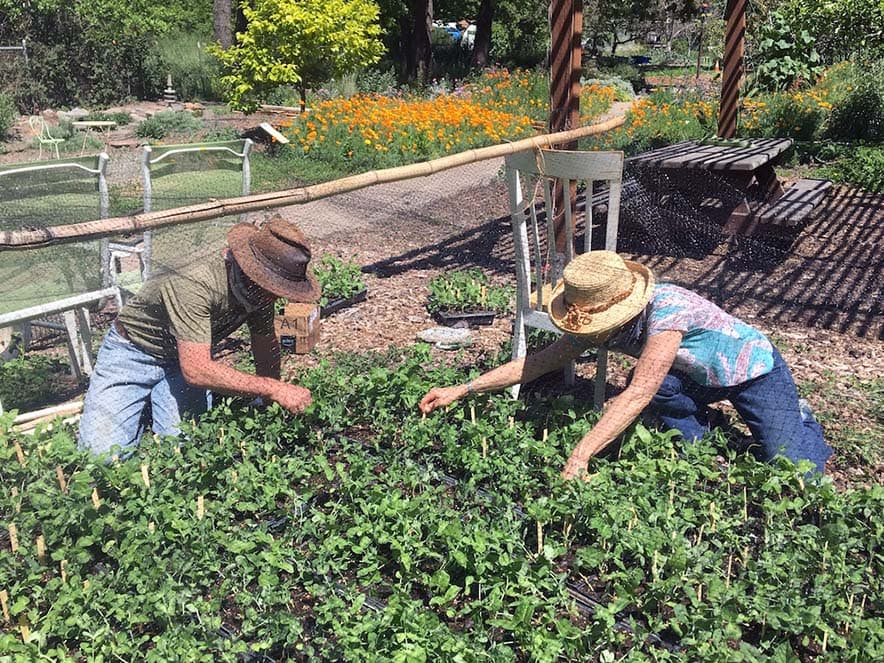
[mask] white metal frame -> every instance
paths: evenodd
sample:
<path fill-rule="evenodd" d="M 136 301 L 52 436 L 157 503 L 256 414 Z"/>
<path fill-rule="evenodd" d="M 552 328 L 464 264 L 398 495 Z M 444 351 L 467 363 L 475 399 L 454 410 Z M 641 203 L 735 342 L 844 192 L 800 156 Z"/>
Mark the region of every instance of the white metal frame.
<path fill-rule="evenodd" d="M 114 284 L 112 275 L 108 270 L 108 240 L 102 240 L 100 254 L 101 289 L 26 308 L 0 315 L 0 328 L 16 325 L 21 327 L 27 349 L 31 324 L 66 332 L 72 372 L 78 379 L 91 373 L 93 364 L 92 357 L 88 304 L 112 297 L 116 299 L 118 306 L 122 304 L 119 288 Z M 109 195 L 106 174 L 109 157 L 105 152 L 97 156 L 97 164 L 95 168 L 84 165 L 81 159 L 52 161 L 38 164 L 27 164 L 0 170 L 0 187 L 4 176 L 68 169 L 81 170 L 96 177 L 97 182 L 99 218 L 107 218 L 109 205 Z M 42 318 L 59 313 L 63 315 L 63 325 Z"/>
<path fill-rule="evenodd" d="M 616 251 L 624 154 L 620 152 L 590 152 L 547 150 L 537 150 L 506 156 L 506 170 L 515 254 L 517 287 L 513 350 L 513 359 L 525 356 L 527 349 L 527 330 L 531 327 L 557 333 L 561 333 L 552 323 L 546 310 L 549 302 L 545 301 L 554 285 L 561 279 L 562 270 L 574 257 L 573 214 L 568 195 L 572 183 L 585 183 L 583 210 L 585 226 L 584 251 L 590 251 L 594 228 L 593 207 L 601 203 L 607 203 L 607 215 L 605 221 L 605 249 Z M 565 242 L 565 254 L 561 257 L 556 255 L 554 195 L 556 181 L 560 182 L 567 202 L 563 206 Z M 599 349 L 597 355 L 597 373 L 594 392 L 594 405 L 600 409 L 604 401 L 607 355 L 605 350 Z M 535 202 L 536 191 L 523 189 L 533 179 L 538 180 L 545 212 L 540 220 Z M 593 182 L 603 182 L 606 186 L 602 193 L 593 196 Z M 572 385 L 574 376 L 574 362 L 566 370 L 566 381 Z M 513 397 L 518 397 L 520 384 L 512 388 Z M 541 248 L 543 235 L 546 239 L 546 251 Z"/>
<path fill-rule="evenodd" d="M 173 155 L 203 152 L 227 152 L 236 157 L 242 159 L 242 195 L 249 195 L 251 182 L 250 163 L 249 157 L 253 144 L 252 139 L 243 139 L 241 151 L 237 151 L 230 146 L 232 141 L 175 146 L 171 149 L 164 149 L 158 157 L 152 157 L 153 151 L 152 146 L 144 146 L 142 156 L 142 166 L 144 213 L 152 211 L 153 195 L 153 185 L 151 171 L 152 166 Z M 149 277 L 153 238 L 153 231 L 145 231 L 143 238 L 143 249 L 141 255 L 143 280 Z M 125 250 L 125 245 L 116 245 L 118 250 Z"/>

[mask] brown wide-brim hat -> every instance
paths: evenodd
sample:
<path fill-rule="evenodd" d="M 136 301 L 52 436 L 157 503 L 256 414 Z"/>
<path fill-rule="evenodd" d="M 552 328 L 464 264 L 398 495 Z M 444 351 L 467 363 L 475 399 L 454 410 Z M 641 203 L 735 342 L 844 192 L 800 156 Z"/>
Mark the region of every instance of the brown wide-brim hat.
<path fill-rule="evenodd" d="M 554 325 L 565 333 L 583 336 L 598 336 L 621 327 L 641 312 L 650 300 L 655 286 L 655 279 L 651 270 L 637 262 L 626 260 L 613 251 L 591 251 L 576 257 L 566 266 L 562 279 L 552 291 L 549 309 L 549 316 Z"/>
<path fill-rule="evenodd" d="M 250 279 L 268 292 L 293 302 L 312 303 L 318 301 L 321 289 L 309 266 L 311 255 L 309 244 L 298 227 L 276 215 L 259 228 L 251 223 L 238 223 L 229 230 L 227 236 L 228 246 L 239 266 Z"/>

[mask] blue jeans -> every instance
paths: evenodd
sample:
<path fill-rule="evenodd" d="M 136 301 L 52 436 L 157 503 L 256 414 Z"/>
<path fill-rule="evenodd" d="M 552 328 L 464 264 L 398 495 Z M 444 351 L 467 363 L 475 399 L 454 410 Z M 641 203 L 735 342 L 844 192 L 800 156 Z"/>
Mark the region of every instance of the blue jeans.
<path fill-rule="evenodd" d="M 733 387 L 709 387 L 700 385 L 679 371 L 671 371 L 665 378 L 651 404 L 651 408 L 667 428 L 678 430 L 687 441 L 695 441 L 710 431 L 706 418 L 708 404 L 723 400 L 730 401 L 750 430 L 758 449 L 759 460 L 769 461 L 779 454 L 797 463 L 800 459 L 808 459 L 814 463 L 818 472 L 823 473 L 826 461 L 831 454 L 831 448 L 825 443 L 820 425 L 811 416 L 806 420 L 801 417 L 796 386 L 788 368 L 778 351 L 774 348 L 774 367 L 769 373 Z"/>
<path fill-rule="evenodd" d="M 148 354 L 120 335 L 112 324 L 101 346 L 85 399 L 79 430 L 79 447 L 97 454 L 106 453 L 115 445 L 120 447 L 124 456 L 132 452 L 150 422 L 154 433 L 161 435 L 177 435 L 179 423 L 185 414 L 196 415 L 204 413 L 210 405 L 210 395 L 206 390 L 189 386 L 184 379 L 177 360 L 165 360 Z"/>

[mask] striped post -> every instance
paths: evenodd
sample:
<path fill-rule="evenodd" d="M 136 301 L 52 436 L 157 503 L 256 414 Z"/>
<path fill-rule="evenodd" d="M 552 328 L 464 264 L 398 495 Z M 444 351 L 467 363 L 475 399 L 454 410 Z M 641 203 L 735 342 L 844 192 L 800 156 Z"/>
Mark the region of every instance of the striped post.
<path fill-rule="evenodd" d="M 724 60 L 718 123 L 718 136 L 722 138 L 731 138 L 736 137 L 737 117 L 740 87 L 744 72 L 744 41 L 746 26 L 746 0 L 728 0 L 726 11 L 726 30 Z"/>

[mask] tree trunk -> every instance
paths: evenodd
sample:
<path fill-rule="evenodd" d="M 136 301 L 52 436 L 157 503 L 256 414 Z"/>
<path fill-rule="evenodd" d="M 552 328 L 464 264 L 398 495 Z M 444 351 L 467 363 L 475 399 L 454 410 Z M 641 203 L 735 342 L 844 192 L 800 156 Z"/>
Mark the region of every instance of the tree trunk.
<path fill-rule="evenodd" d="M 430 34 L 432 27 L 432 0 L 410 0 L 411 16 L 413 29 L 409 46 L 409 56 L 407 60 L 406 80 L 415 81 L 422 85 L 427 83 L 431 69 L 432 56 Z"/>
<path fill-rule="evenodd" d="M 246 33 L 248 26 L 248 21 L 246 18 L 242 8 L 243 2 L 236 2 L 235 7 L 236 7 L 235 18 L 235 33 Z"/>
<path fill-rule="evenodd" d="M 306 109 L 306 83 L 303 78 L 302 78 L 298 85 L 300 99 L 299 104 L 300 113 L 304 113 Z"/>
<path fill-rule="evenodd" d="M 213 20 L 214 38 L 224 50 L 231 47 L 233 42 L 232 17 L 232 0 L 213 0 Z"/>
<path fill-rule="evenodd" d="M 480 69 L 487 67 L 490 61 L 491 34 L 493 18 L 495 7 L 495 0 L 482 0 L 479 11 L 476 27 L 476 32 L 471 59 L 471 68 Z"/>

